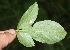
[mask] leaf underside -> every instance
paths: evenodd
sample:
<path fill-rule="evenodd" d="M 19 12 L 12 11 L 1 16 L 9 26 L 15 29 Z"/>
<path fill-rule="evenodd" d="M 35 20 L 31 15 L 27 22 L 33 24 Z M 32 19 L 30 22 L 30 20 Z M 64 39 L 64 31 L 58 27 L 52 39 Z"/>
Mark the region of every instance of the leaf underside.
<path fill-rule="evenodd" d="M 19 32 L 17 36 L 20 43 L 27 47 L 31 47 L 34 46 L 34 42 L 32 38 L 29 34 L 28 32 Z"/>
<path fill-rule="evenodd" d="M 18 24 L 17 29 L 21 29 L 22 27 L 22 30 L 24 26 L 25 27 L 27 25 L 32 25 L 36 19 L 38 14 L 38 5 L 36 1 L 34 4 L 30 6 L 28 10 L 24 13 L 19 23 Z"/>
<path fill-rule="evenodd" d="M 33 24 L 37 17 L 38 13 L 38 4 L 35 2 L 34 4 L 30 6 L 28 10 L 24 13 L 19 23 L 18 22 L 17 30 L 21 30 L 20 29 L 24 31 L 21 31 L 17 32 L 17 36 L 20 43 L 27 47 L 31 47 L 34 46 L 34 42 L 31 36 L 29 34 L 31 33 L 30 29 L 33 27 L 31 25 Z"/>
<path fill-rule="evenodd" d="M 35 40 L 40 42 L 49 44 L 53 44 L 60 41 L 60 40 L 64 39 L 67 33 L 66 32 L 62 26 L 58 23 L 54 21 L 48 20 L 43 20 L 45 21 L 40 21 L 36 23 L 35 23 L 33 27 L 34 33 L 32 33 L 33 40 L 34 38 Z"/>
<path fill-rule="evenodd" d="M 35 2 L 34 4 L 30 6 L 28 10 L 24 13 L 19 23 L 18 22 L 17 30 L 19 30 L 17 33 L 17 36 L 20 43 L 27 47 L 31 47 L 36 45 L 33 44 L 35 44 L 33 40 L 33 39 L 40 42 L 49 44 L 53 44 L 60 41 L 65 38 L 66 34 L 67 34 L 63 27 L 58 23 L 54 21 L 48 20 L 41 21 L 37 22 L 33 25 L 33 28 L 32 25 L 36 19 L 38 14 L 38 4 Z M 22 30 L 20 30 L 20 29 L 21 29 Z"/>

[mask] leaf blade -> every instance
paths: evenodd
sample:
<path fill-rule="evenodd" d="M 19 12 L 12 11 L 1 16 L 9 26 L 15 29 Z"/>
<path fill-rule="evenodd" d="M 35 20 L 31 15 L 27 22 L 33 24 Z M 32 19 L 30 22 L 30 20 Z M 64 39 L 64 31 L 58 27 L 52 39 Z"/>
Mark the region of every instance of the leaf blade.
<path fill-rule="evenodd" d="M 24 13 L 19 23 L 18 24 L 17 29 L 21 29 L 23 26 L 24 25 L 32 25 L 36 19 L 38 14 L 38 5 L 36 1 L 34 4 L 30 6 L 28 10 Z"/>
<path fill-rule="evenodd" d="M 34 38 L 35 40 L 40 42 L 49 44 L 53 44 L 60 41 L 65 38 L 66 34 L 67 34 L 63 27 L 58 23 L 53 21 L 48 20 L 42 21 L 35 23 L 33 26 L 33 30 L 36 32 L 32 33 L 33 40 Z"/>
<path fill-rule="evenodd" d="M 35 2 L 34 4 L 30 6 L 28 10 L 25 12 L 20 20 L 19 24 L 18 22 L 17 30 L 21 30 L 20 29 L 23 31 L 18 31 L 17 34 L 18 39 L 20 43 L 27 47 L 31 47 L 34 46 L 34 42 L 31 36 L 30 35 L 31 30 L 32 26 L 31 25 L 33 24 L 37 17 L 38 13 L 38 4 Z"/>
<path fill-rule="evenodd" d="M 22 33 L 24 32 L 18 32 L 17 36 L 20 43 L 27 47 L 30 47 L 35 46 L 34 43 L 34 42 L 31 36 L 26 32 Z"/>

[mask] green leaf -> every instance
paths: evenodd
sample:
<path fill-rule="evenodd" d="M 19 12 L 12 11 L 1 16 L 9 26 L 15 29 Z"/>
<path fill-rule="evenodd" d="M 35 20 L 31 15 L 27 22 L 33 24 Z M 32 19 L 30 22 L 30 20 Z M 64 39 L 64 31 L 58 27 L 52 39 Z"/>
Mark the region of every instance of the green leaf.
<path fill-rule="evenodd" d="M 34 4 L 30 6 L 28 10 L 24 13 L 19 23 L 18 22 L 17 31 L 17 36 L 20 43 L 27 47 L 31 47 L 34 46 L 34 42 L 31 36 L 30 35 L 32 27 L 31 25 L 33 24 L 37 17 L 38 13 L 38 4 L 35 2 Z M 21 30 L 20 31 L 20 29 L 21 29 Z"/>
<path fill-rule="evenodd" d="M 33 28 L 34 32 L 35 33 L 32 33 L 33 40 L 34 38 L 35 40 L 40 42 L 49 44 L 53 44 L 60 41 L 60 40 L 64 39 L 67 33 L 66 32 L 62 26 L 58 23 L 54 21 L 48 20 L 44 20 L 46 21 L 40 21 L 34 24 Z"/>
<path fill-rule="evenodd" d="M 20 43 L 27 47 L 31 47 L 34 46 L 34 42 L 32 38 L 29 34 L 28 32 L 19 32 L 17 35 L 18 39 Z"/>
<path fill-rule="evenodd" d="M 30 6 L 28 10 L 24 13 L 19 23 L 18 22 L 18 26 L 17 29 L 21 29 L 27 25 L 32 25 L 36 19 L 38 14 L 38 5 L 36 1 L 34 4 Z"/>
<path fill-rule="evenodd" d="M 34 46 L 34 41 L 32 40 L 35 39 L 35 40 L 43 43 L 52 44 L 53 44 L 60 41 L 60 40 L 64 39 L 67 33 L 66 32 L 62 26 L 58 23 L 54 21 L 48 20 L 40 21 L 34 24 L 32 28 L 32 25 L 36 19 L 38 14 L 38 4 L 36 2 L 31 6 L 30 6 L 28 10 L 25 12 L 20 21 L 18 24 L 17 29 L 17 36 L 20 43 L 27 47 L 31 47 Z M 34 39 L 32 39 L 32 38 L 33 38 Z"/>
<path fill-rule="evenodd" d="M 31 36 L 30 36 L 32 28 L 33 27 L 29 25 L 25 27 L 24 26 L 23 30 L 18 30 L 17 35 L 18 39 L 20 43 L 27 47 L 31 47 L 34 46 L 34 42 Z"/>

